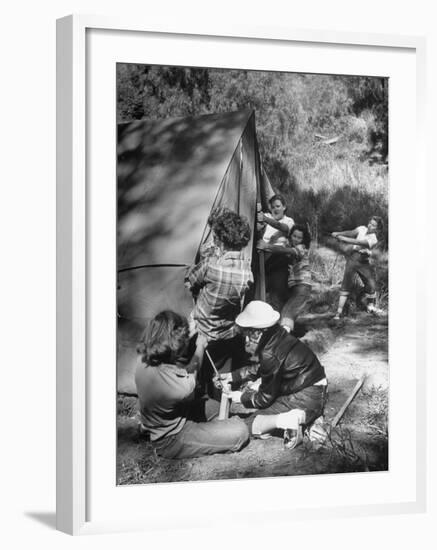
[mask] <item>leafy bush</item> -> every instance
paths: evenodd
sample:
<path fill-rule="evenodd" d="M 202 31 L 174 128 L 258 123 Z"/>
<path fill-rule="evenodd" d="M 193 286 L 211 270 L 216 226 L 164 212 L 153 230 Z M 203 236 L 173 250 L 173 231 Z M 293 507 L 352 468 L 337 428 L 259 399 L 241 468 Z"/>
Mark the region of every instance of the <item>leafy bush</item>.
<path fill-rule="evenodd" d="M 367 404 L 367 409 L 362 420 L 364 426 L 378 434 L 388 437 L 388 409 L 389 405 L 388 394 L 388 389 L 374 386 L 363 390 L 363 396 Z"/>
<path fill-rule="evenodd" d="M 257 136 L 263 164 L 275 189 L 286 196 L 291 216 L 298 221 L 309 223 L 315 240 L 323 242 L 323 233 L 352 228 L 365 223 L 371 215 L 379 215 L 387 222 L 388 202 L 388 175 L 386 161 L 388 153 L 388 80 L 382 78 L 215 69 L 117 64 L 117 108 L 119 121 L 146 118 L 158 118 L 190 116 L 243 109 L 254 109 L 256 114 Z M 387 248 L 388 234 L 384 231 L 382 248 Z M 333 144 L 326 143 L 326 138 L 339 138 Z"/>

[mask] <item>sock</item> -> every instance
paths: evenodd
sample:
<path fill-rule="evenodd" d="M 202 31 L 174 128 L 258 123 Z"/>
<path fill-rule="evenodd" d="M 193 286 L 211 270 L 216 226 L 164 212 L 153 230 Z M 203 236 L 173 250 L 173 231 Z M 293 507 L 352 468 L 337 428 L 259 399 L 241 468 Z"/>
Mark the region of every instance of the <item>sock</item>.
<path fill-rule="evenodd" d="M 306 417 L 305 411 L 298 409 L 294 409 L 287 412 L 278 414 L 276 418 L 276 424 L 277 428 L 284 429 L 298 429 L 299 424 L 305 423 Z"/>

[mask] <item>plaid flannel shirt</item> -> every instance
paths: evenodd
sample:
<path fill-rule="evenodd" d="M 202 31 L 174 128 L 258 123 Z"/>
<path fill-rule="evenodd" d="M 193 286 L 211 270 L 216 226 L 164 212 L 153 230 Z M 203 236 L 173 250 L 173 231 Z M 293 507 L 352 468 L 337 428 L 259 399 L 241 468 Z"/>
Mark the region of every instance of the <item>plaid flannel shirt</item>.
<path fill-rule="evenodd" d="M 236 251 L 229 251 L 218 257 L 206 257 L 188 270 L 185 279 L 188 283 L 195 299 L 198 298 L 192 313 L 198 331 L 205 335 L 208 341 L 215 340 L 229 339 L 235 336 L 238 330 L 235 324 L 235 318 L 240 313 L 242 300 L 245 293 L 253 279 L 249 260 L 244 260 L 240 252 Z"/>

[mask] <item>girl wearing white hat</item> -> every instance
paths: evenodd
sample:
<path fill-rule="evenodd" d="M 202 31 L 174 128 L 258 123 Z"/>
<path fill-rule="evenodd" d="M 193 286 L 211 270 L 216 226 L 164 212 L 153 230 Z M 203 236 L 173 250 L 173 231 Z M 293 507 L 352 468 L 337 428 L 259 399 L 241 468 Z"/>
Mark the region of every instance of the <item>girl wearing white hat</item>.
<path fill-rule="evenodd" d="M 249 384 L 244 391 L 231 391 L 230 396 L 234 402 L 241 402 L 245 407 L 260 410 L 249 419 L 250 432 L 255 436 L 261 436 L 277 429 L 292 430 L 292 439 L 291 446 L 295 446 L 302 441 L 303 428 L 311 425 L 323 412 L 327 395 L 327 382 L 324 369 L 316 356 L 309 347 L 278 324 L 280 314 L 267 303 L 260 301 L 251 301 L 236 319 L 236 323 L 252 341 L 257 340 L 256 354 L 259 360 L 259 365 L 244 367 L 227 375 L 227 380 L 235 387 L 240 387 L 243 382 L 260 377 L 261 381 L 257 388 Z"/>

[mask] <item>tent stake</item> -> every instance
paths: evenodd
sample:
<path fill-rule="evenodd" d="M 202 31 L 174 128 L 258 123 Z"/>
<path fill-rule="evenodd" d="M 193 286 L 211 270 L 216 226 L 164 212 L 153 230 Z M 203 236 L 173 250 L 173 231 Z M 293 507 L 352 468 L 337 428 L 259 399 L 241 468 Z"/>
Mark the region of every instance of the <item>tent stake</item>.
<path fill-rule="evenodd" d="M 216 376 L 217 380 L 220 384 L 222 393 L 221 392 L 221 397 L 218 420 L 224 420 L 228 418 L 229 414 L 231 399 L 228 394 L 229 389 L 229 385 L 220 380 L 220 375 L 211 356 L 207 350 L 205 350 L 205 353 L 212 366 Z"/>
<path fill-rule="evenodd" d="M 223 420 L 228 419 L 230 410 L 231 399 L 228 394 L 229 388 L 229 384 L 223 384 L 219 411 L 218 420 Z"/>

